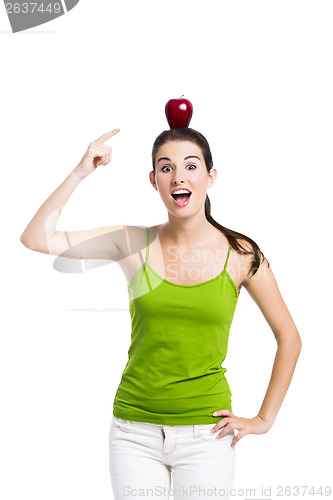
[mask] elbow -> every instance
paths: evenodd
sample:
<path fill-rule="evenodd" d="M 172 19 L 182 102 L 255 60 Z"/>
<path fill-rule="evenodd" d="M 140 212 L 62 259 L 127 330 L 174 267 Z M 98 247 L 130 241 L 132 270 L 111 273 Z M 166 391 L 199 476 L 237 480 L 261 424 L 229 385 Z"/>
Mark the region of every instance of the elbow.
<path fill-rule="evenodd" d="M 20 237 L 20 242 L 25 246 L 27 246 L 27 244 L 26 240 L 24 236 L 24 233 L 22 233 L 22 235 Z"/>
<path fill-rule="evenodd" d="M 298 330 L 296 330 L 295 341 L 295 343 L 300 354 L 302 347 L 302 341 L 300 336 Z"/>
<path fill-rule="evenodd" d="M 302 342 L 300 338 L 300 336 L 295 343 L 295 348 L 294 346 L 295 352 L 294 350 L 295 354 L 296 361 L 298 360 L 302 349 Z"/>
<path fill-rule="evenodd" d="M 294 349 L 295 355 L 297 356 L 297 360 L 300 355 L 302 347 L 302 342 L 299 336 L 295 341 L 293 345 L 294 345 Z"/>
<path fill-rule="evenodd" d="M 20 242 L 27 248 L 33 250 L 33 245 L 32 245 L 30 240 L 29 242 L 25 236 L 24 238 L 24 233 L 23 233 L 20 238 Z"/>
<path fill-rule="evenodd" d="M 301 352 L 302 346 L 302 341 L 300 336 L 298 334 L 298 341 L 299 349 Z"/>
<path fill-rule="evenodd" d="M 293 332 L 292 332 L 287 335 L 282 335 L 277 338 L 277 342 L 278 346 L 282 346 L 286 345 L 289 349 L 293 349 L 296 353 L 300 354 L 302 347 L 302 341 L 298 331 L 297 330 L 293 330 Z"/>

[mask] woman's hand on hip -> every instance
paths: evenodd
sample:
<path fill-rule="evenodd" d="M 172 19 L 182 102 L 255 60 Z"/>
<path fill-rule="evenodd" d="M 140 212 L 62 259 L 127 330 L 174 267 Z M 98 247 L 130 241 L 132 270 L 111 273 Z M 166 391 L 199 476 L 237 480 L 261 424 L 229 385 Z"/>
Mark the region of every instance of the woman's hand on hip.
<path fill-rule="evenodd" d="M 235 446 L 237 442 L 247 434 L 263 434 L 267 432 L 271 428 L 270 424 L 266 422 L 258 415 L 252 418 L 247 418 L 239 417 L 235 415 L 229 410 L 219 410 L 214 412 L 214 416 L 225 416 L 212 428 L 211 432 L 215 432 L 222 428 L 220 433 L 218 434 L 217 439 L 219 439 L 223 437 L 231 431 L 237 429 L 239 432 L 235 436 L 232 442 L 231 447 Z"/>

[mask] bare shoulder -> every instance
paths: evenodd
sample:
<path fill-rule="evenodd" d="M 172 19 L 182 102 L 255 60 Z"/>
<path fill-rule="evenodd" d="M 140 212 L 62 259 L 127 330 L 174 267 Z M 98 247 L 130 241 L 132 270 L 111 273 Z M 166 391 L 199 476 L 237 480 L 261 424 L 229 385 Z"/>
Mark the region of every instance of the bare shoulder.
<path fill-rule="evenodd" d="M 242 284 L 251 297 L 262 310 L 266 308 L 268 300 L 273 300 L 273 295 L 277 296 L 278 289 L 274 274 L 266 258 L 265 259 L 260 251 L 260 264 L 258 268 L 255 272 L 250 272 L 253 265 L 254 249 L 251 243 L 246 240 L 238 238 L 237 240 L 242 248 L 251 253 L 245 254 L 239 254 L 241 261 L 243 264 L 244 275 Z"/>
<path fill-rule="evenodd" d="M 123 230 L 118 242 L 118 247 L 123 259 L 129 257 L 141 252 L 147 248 L 147 233 L 146 226 L 128 226 L 124 225 Z M 155 239 L 158 233 L 157 231 L 160 226 L 153 226 L 149 227 L 149 231 L 150 243 Z"/>
<path fill-rule="evenodd" d="M 236 238 L 241 250 L 249 253 L 241 253 L 241 251 L 234 250 L 237 256 L 238 264 L 240 267 L 243 278 L 242 285 L 245 286 L 250 276 L 250 272 L 253 266 L 254 253 L 254 249 L 252 244 L 248 241 L 242 238 Z M 259 269 L 264 264 L 268 265 L 268 261 L 264 258 L 262 253 L 260 251 L 260 264 Z M 252 271 L 251 275 L 253 275 Z"/>

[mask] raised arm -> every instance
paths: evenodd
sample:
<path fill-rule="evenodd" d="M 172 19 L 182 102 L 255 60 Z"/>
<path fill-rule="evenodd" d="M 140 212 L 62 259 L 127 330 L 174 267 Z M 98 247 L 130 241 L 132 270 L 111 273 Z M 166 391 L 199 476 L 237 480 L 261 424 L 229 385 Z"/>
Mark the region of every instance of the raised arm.
<path fill-rule="evenodd" d="M 22 244 L 34 251 L 55 255 L 62 255 L 66 257 L 78 259 L 109 259 L 116 260 L 120 259 L 118 241 L 122 232 L 123 226 L 108 226 L 82 231 L 57 231 L 56 226 L 61 213 L 64 207 L 77 185 L 100 165 L 110 163 L 113 149 L 103 143 L 121 130 L 116 129 L 103 135 L 98 139 L 90 143 L 85 154 L 79 163 L 64 181 L 49 197 L 38 210 L 20 237 Z"/>

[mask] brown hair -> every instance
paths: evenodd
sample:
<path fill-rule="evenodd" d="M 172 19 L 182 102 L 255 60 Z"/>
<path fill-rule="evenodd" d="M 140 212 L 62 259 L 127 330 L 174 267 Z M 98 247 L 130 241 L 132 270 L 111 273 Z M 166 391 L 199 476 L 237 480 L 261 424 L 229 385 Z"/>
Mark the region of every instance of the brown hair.
<path fill-rule="evenodd" d="M 269 262 L 265 258 L 258 245 L 252 239 L 245 235 L 220 225 L 211 215 L 211 204 L 207 193 L 205 203 L 205 215 L 208 221 L 225 235 L 233 249 L 242 254 L 252 254 L 253 256 L 252 266 L 249 272 L 253 276 L 257 271 L 261 263 L 261 257 L 266 260 L 269 266 Z M 153 171 L 155 175 L 155 161 L 157 152 L 160 147 L 166 143 L 172 141 L 191 141 L 200 147 L 204 158 L 207 170 L 209 172 L 213 166 L 212 154 L 207 140 L 201 133 L 189 127 L 185 127 L 183 128 L 171 128 L 162 132 L 155 140 L 152 151 L 152 159 Z M 252 250 L 250 251 L 241 245 L 237 238 L 245 240 L 250 244 Z"/>

